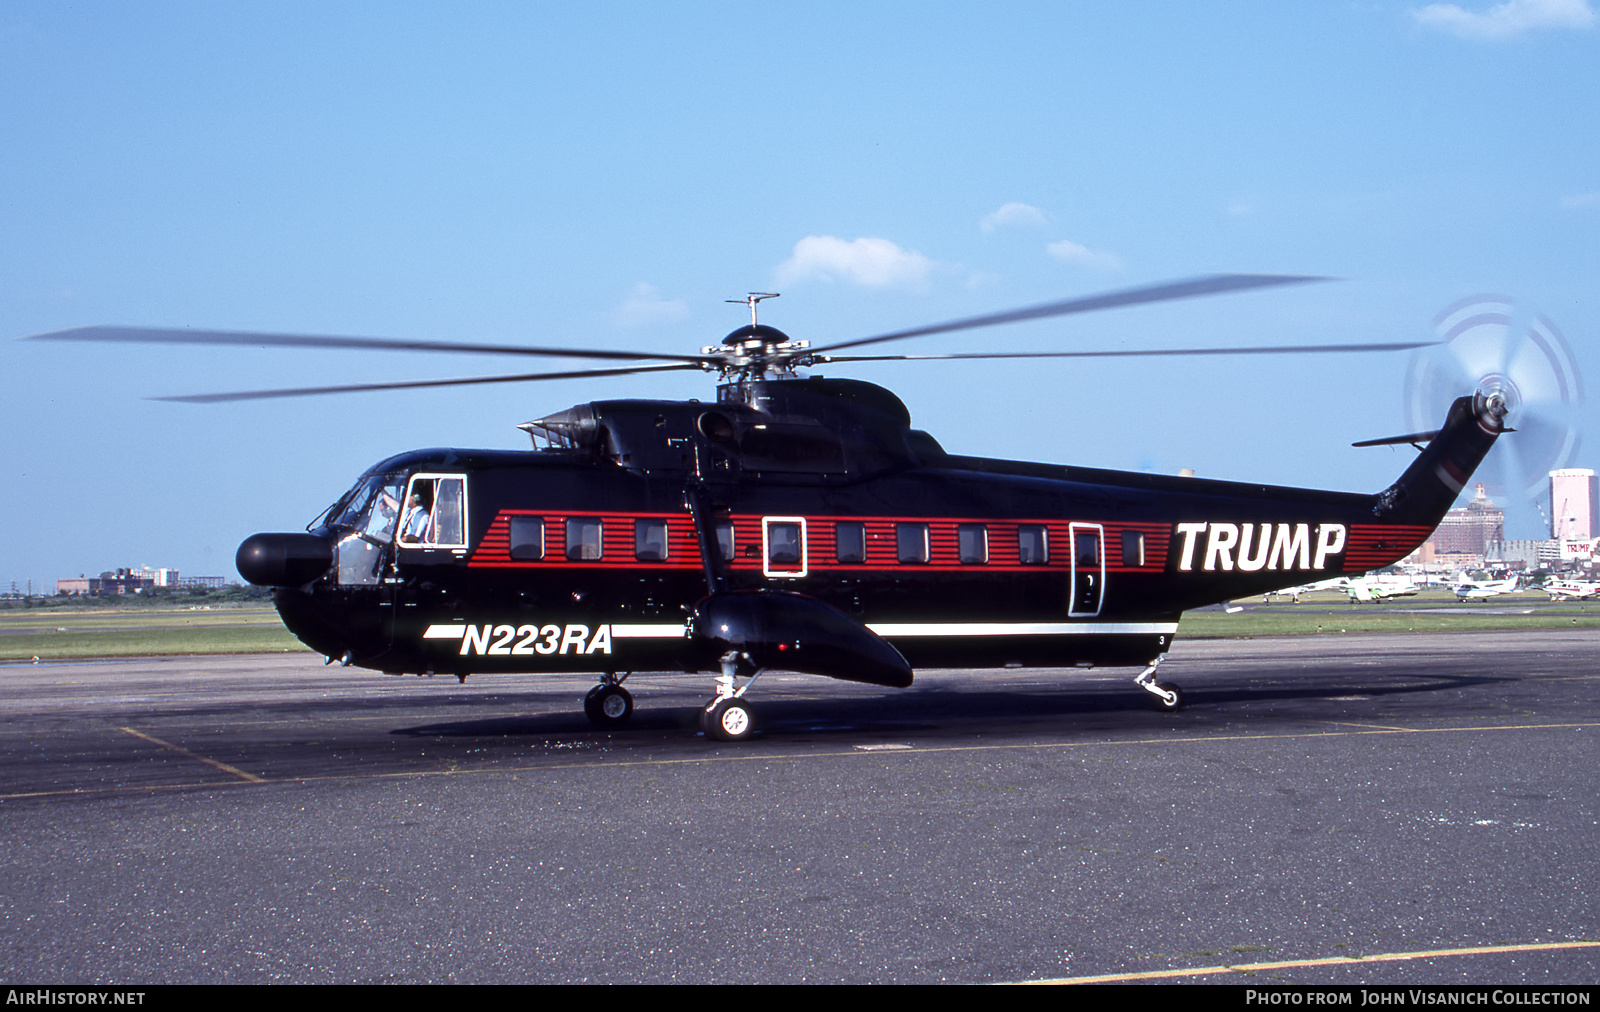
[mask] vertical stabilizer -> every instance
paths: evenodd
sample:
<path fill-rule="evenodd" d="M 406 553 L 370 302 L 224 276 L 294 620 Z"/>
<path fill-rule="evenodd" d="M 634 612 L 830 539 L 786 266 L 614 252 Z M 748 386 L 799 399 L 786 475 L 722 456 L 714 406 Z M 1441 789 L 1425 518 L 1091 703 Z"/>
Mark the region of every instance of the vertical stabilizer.
<path fill-rule="evenodd" d="M 1436 526 L 1459 495 L 1500 434 L 1505 431 L 1506 402 L 1502 394 L 1477 394 L 1456 399 L 1452 405 L 1443 426 L 1396 482 L 1375 497 L 1374 512 L 1379 519 L 1391 523 Z"/>

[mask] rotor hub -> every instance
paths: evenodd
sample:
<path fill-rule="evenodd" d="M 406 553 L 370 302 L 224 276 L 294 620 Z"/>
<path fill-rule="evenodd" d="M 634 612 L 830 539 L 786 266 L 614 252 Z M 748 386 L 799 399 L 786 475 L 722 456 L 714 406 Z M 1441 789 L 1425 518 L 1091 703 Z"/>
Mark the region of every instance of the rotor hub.
<path fill-rule="evenodd" d="M 1499 413 L 1504 414 L 1515 410 L 1522 402 L 1521 394 L 1514 380 L 1504 374 L 1490 373 L 1482 378 L 1479 384 L 1479 389 L 1485 396 L 1491 407 L 1497 406 Z"/>
<path fill-rule="evenodd" d="M 722 341 L 722 345 L 730 347 L 747 347 L 751 345 L 774 346 L 790 343 L 789 337 L 779 329 L 767 325 L 753 324 L 741 327 L 731 332 Z"/>
<path fill-rule="evenodd" d="M 752 323 L 730 332 L 719 345 L 703 347 L 702 353 L 716 359 L 716 364 L 706 366 L 718 370 L 724 379 L 753 380 L 772 378 L 792 378 L 796 367 L 812 364 L 808 351 L 809 342 L 792 340 L 782 331 L 770 326 Z"/>

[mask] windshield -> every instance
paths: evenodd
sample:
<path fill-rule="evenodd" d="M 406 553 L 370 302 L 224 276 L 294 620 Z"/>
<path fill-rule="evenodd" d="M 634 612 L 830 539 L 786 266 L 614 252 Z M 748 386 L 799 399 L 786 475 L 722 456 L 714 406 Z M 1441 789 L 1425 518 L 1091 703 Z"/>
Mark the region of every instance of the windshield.
<path fill-rule="evenodd" d="M 398 516 L 403 478 L 397 475 L 375 475 L 365 477 L 354 487 L 325 511 L 308 529 L 326 526 L 352 528 L 385 543 L 393 539 L 395 523 Z"/>

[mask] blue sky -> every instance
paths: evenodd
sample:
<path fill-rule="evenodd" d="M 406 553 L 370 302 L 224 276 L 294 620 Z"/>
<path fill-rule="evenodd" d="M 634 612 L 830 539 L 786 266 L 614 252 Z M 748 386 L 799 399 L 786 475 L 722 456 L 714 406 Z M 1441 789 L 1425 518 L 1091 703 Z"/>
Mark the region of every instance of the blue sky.
<path fill-rule="evenodd" d="M 231 578 L 234 547 L 252 531 L 299 529 L 378 458 L 421 445 L 524 446 L 515 423 L 598 397 L 713 397 L 711 377 L 690 375 L 208 406 L 149 402 L 149 395 L 527 371 L 526 362 L 461 356 L 25 343 L 14 338 L 75 325 L 113 323 L 693 351 L 741 324 L 743 309 L 722 302 L 751 290 L 781 290 L 762 317 L 797 338 L 830 341 L 1101 290 L 1219 271 L 1330 274 L 1343 281 L 928 338 L 905 352 L 1153 347 L 1428 339 L 1436 312 L 1474 293 L 1504 293 L 1556 323 L 1590 378 L 1600 377 L 1600 26 L 1583 0 L 1513 0 L 1509 3 L 735 4 L 58 3 L 0 2 L 0 343 L 11 490 L 0 503 L 0 585 L 143 564 Z M 1409 460 L 1410 449 L 1350 449 L 1350 441 L 1404 431 L 1405 353 L 1343 357 L 828 367 L 894 388 L 920 425 L 958 452 L 1355 490 L 1381 489 Z M 1538 513 L 1518 506 L 1511 534 L 1537 536 Z M 1596 435 L 1574 463 L 1598 465 Z"/>

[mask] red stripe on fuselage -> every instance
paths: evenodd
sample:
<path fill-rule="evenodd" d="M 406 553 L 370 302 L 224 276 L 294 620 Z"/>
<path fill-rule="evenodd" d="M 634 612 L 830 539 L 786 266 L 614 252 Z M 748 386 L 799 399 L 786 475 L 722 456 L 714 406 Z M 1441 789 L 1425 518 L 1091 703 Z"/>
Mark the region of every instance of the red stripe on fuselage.
<path fill-rule="evenodd" d="M 1109 522 L 1087 519 L 995 519 L 978 517 L 830 516 L 805 517 L 808 565 L 811 570 L 841 573 L 926 570 L 948 572 L 1012 571 L 1021 572 L 1065 570 L 1071 568 L 1071 525 L 1096 525 L 1104 531 L 1101 549 L 1107 573 L 1161 572 L 1165 568 L 1171 533 L 1166 523 Z M 692 520 L 682 513 L 540 512 L 529 510 L 501 510 L 467 561 L 474 568 L 569 569 L 579 568 L 683 570 L 700 568 L 701 559 Z M 733 515 L 734 557 L 725 564 L 733 572 L 762 572 L 763 519 L 769 515 Z M 570 519 L 597 519 L 602 523 L 603 558 L 575 561 L 564 557 L 565 523 Z M 513 560 L 510 556 L 510 519 L 519 516 L 538 517 L 544 521 L 545 555 L 539 560 Z M 635 520 L 665 520 L 668 531 L 668 559 L 640 561 L 635 558 L 632 541 Z M 927 563 L 898 562 L 897 524 L 927 523 L 930 554 Z M 959 559 L 958 526 L 978 523 L 988 530 L 988 562 L 963 564 Z M 865 527 L 866 559 L 862 562 L 837 562 L 837 524 L 858 522 Z M 1025 565 L 1020 561 L 1018 531 L 1023 526 L 1043 526 L 1047 532 L 1049 562 Z M 1123 565 L 1121 540 L 1124 533 L 1144 534 L 1143 565 Z"/>

